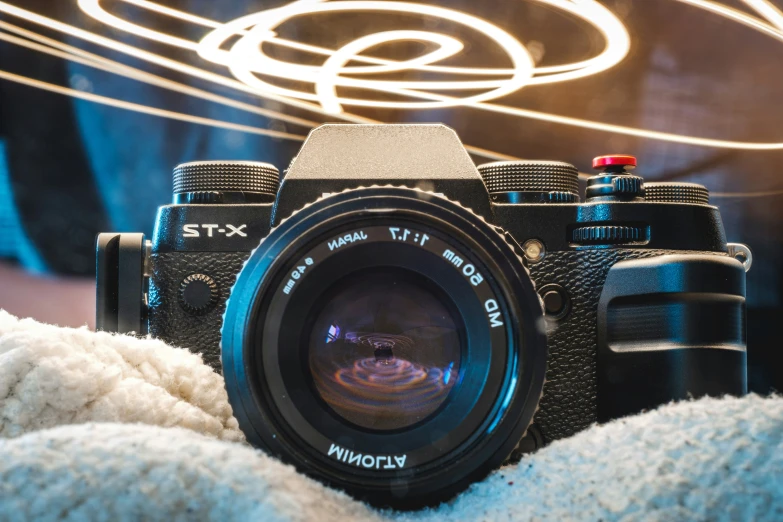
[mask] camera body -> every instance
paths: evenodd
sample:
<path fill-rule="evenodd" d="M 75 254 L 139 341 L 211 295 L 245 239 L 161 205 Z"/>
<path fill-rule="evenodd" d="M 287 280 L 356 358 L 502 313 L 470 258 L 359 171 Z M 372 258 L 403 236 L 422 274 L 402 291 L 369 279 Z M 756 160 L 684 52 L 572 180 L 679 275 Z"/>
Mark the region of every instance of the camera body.
<path fill-rule="evenodd" d="M 446 198 L 470 210 L 501 233 L 523 259 L 543 304 L 544 318 L 538 326 L 547 334 L 547 367 L 543 395 L 523 446 L 528 449 L 575 433 L 593 424 L 673 401 L 703 395 L 746 394 L 745 309 L 745 271 L 751 260 L 747 246 L 727 244 L 718 209 L 708 204 L 706 188 L 690 184 L 647 184 L 627 171 L 634 159 L 614 156 L 596 160 L 604 172 L 587 180 L 587 199 L 580 203 L 577 169 L 558 162 L 500 162 L 476 168 L 454 132 L 443 125 L 325 125 L 312 131 L 278 189 L 274 168 L 264 164 L 233 162 L 199 162 L 180 166 L 175 173 L 175 203 L 159 209 L 151 242 L 139 234 L 100 234 L 98 241 L 98 328 L 146 334 L 202 354 L 206 363 L 221 371 L 221 328 L 231 290 L 248 257 L 277 225 L 318 199 L 371 186 L 417 188 L 421 199 Z M 458 269 L 463 261 L 456 255 L 449 261 Z M 337 238 L 348 243 L 358 238 Z"/>

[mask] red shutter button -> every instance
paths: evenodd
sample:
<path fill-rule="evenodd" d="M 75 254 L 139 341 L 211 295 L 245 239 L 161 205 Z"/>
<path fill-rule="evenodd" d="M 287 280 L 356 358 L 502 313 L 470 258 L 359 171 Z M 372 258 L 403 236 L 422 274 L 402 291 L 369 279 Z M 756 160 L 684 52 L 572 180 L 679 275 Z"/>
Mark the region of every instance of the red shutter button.
<path fill-rule="evenodd" d="M 616 154 L 614 155 L 608 155 L 596 157 L 594 158 L 592 163 L 593 169 L 603 169 L 607 167 L 623 167 L 630 170 L 637 166 L 637 161 L 636 157 L 628 155 L 622 155 Z"/>

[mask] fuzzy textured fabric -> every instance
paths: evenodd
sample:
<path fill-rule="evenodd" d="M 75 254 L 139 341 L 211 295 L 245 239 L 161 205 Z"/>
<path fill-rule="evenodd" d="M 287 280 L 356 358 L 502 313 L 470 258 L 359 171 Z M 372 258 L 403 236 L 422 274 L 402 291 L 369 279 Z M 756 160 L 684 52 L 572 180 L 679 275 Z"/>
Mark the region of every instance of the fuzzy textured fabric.
<path fill-rule="evenodd" d="M 228 401 L 222 377 L 203 364 L 200 357 L 184 349 L 173 348 L 160 341 L 90 331 L 86 329 L 60 328 L 39 323 L 30 319 L 20 320 L 0 309 L 0 437 L 15 437 L 33 431 L 56 426 L 89 422 L 137 422 L 162 426 L 181 426 L 217 438 L 234 441 L 244 440 Z"/>
<path fill-rule="evenodd" d="M 159 415 L 142 416 L 138 407 L 127 405 L 138 397 L 150 408 L 149 395 L 134 393 L 132 386 L 160 388 L 177 399 L 170 404 L 185 403 L 204 412 L 203 418 L 217 418 L 214 412 L 227 408 L 224 395 L 213 391 L 211 396 L 220 409 L 192 390 L 199 379 L 215 379 L 189 365 L 193 358 L 161 343 L 79 330 L 62 330 L 0 315 L 0 373 L 10 364 L 13 384 L 0 378 L 0 405 L 4 424 L 17 427 L 2 433 L 15 438 L 0 439 L 0 520 L 233 520 L 355 522 L 391 522 L 572 520 L 685 521 L 783 520 L 783 398 L 750 396 L 744 398 L 706 399 L 664 406 L 656 411 L 591 428 L 567 440 L 559 441 L 514 465 L 500 469 L 452 501 L 437 508 L 411 513 L 379 512 L 296 473 L 294 469 L 242 444 L 215 439 L 234 429 L 232 420 L 221 421 L 222 431 L 209 422 L 181 421 L 188 415 L 170 414 L 179 421 L 163 422 Z M 149 418 L 159 425 L 183 425 L 191 429 L 129 424 L 73 423 L 97 418 L 80 414 L 96 400 L 113 395 L 112 385 L 125 388 L 123 407 L 110 407 L 114 421 L 141 422 Z M 93 400 L 68 401 L 68 394 L 83 387 L 64 377 L 77 370 L 69 363 L 69 349 L 83 364 L 96 365 L 88 380 L 103 382 L 103 371 L 113 375 Z M 17 413 L 29 400 L 20 398 L 37 393 L 42 396 L 28 403 L 46 405 L 34 411 L 55 411 L 44 424 Z M 186 394 L 172 384 L 185 366 L 192 377 Z M 22 386 L 25 376 L 47 366 L 50 371 Z M 154 379 L 138 368 L 158 360 Z M 20 434 L 59 423 L 68 425 Z M 99 344 L 108 351 L 99 357 Z M 8 409 L 9 400 L 18 405 Z M 14 420 L 5 419 L 10 410 Z"/>

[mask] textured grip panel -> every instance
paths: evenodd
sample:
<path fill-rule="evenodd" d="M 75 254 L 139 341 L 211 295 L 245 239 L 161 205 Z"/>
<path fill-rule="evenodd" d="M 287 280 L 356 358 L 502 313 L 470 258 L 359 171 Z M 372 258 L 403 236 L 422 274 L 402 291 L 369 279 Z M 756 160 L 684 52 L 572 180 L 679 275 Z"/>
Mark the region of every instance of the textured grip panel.
<path fill-rule="evenodd" d="M 578 181 L 578 171 L 574 166 L 567 163 L 552 161 L 504 161 L 480 165 L 478 169 L 490 194 L 501 192 L 564 192 L 578 194 L 579 190 Z"/>
<path fill-rule="evenodd" d="M 534 420 L 546 442 L 570 436 L 586 428 L 597 421 L 597 382 L 596 363 L 597 341 L 597 306 L 609 270 L 616 262 L 626 259 L 646 258 L 669 254 L 686 254 L 690 253 L 724 255 L 716 252 L 703 252 L 635 249 L 591 249 L 576 251 L 550 252 L 543 260 L 529 266 L 531 275 L 538 288 L 546 284 L 556 283 L 564 287 L 571 298 L 571 310 L 565 318 L 559 321 L 548 322 L 548 365 L 544 390 L 539 409 Z"/>
<path fill-rule="evenodd" d="M 645 198 L 647 201 L 668 202 L 688 203 L 709 205 L 709 192 L 706 187 L 695 183 L 657 182 L 649 182 L 645 184 Z"/>
<path fill-rule="evenodd" d="M 171 345 L 186 348 L 193 352 L 202 354 L 204 361 L 219 373 L 221 372 L 220 351 L 220 334 L 227 298 L 239 272 L 250 253 L 246 252 L 173 252 L 151 254 L 152 274 L 149 293 L 149 333 Z M 216 305 L 208 314 L 194 315 L 187 312 L 181 307 L 178 297 L 181 281 L 193 274 L 205 274 L 212 278 L 217 285 L 218 297 Z"/>
<path fill-rule="evenodd" d="M 279 173 L 277 168 L 270 164 L 258 162 L 242 161 L 200 161 L 180 164 L 174 170 L 174 194 L 198 192 L 249 192 L 276 195 L 279 184 Z"/>

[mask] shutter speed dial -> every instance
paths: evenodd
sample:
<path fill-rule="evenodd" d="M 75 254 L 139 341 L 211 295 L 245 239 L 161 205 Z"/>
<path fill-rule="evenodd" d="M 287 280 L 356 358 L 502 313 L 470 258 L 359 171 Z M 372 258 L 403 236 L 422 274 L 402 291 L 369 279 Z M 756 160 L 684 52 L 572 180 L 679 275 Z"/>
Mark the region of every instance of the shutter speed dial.
<path fill-rule="evenodd" d="M 573 203 L 579 200 L 578 171 L 574 166 L 567 163 L 555 161 L 521 161 L 502 161 L 479 165 L 478 169 L 493 201 L 500 203 Z"/>
<path fill-rule="evenodd" d="M 706 187 L 696 183 L 674 182 L 650 182 L 645 184 L 645 200 L 650 201 L 676 203 L 684 203 L 709 205 L 709 192 Z"/>

